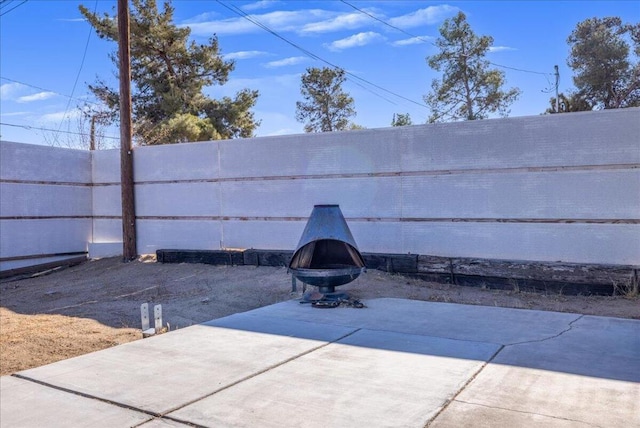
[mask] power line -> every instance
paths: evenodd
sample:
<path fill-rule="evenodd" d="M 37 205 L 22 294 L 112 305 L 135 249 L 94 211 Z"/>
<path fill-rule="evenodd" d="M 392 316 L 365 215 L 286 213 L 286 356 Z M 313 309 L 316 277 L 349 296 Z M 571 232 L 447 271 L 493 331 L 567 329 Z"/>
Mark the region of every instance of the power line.
<path fill-rule="evenodd" d="M 220 0 L 216 0 L 216 2 L 236 14 L 249 21 L 302 52 L 313 59 L 317 60 L 337 69 L 342 69 L 342 68 L 317 55 L 305 48 L 291 41 L 255 19 L 234 5 L 227 5 Z M 343 71 L 352 79 L 356 79 L 362 82 L 385 92 L 399 98 L 424 108 L 429 108 L 425 105 L 414 100 L 408 98 L 382 87 L 356 75 L 346 70 Z M 377 93 L 361 85 L 359 85 L 370 92 L 389 102 L 394 103 Z"/>
<path fill-rule="evenodd" d="M 50 89 L 44 88 L 34 85 L 13 79 L 2 76 L 0 76 L 0 79 L 19 84 L 43 91 L 50 92 L 63 97 L 82 102 L 99 106 L 103 104 L 98 103 L 74 97 L 54 91 Z"/>
<path fill-rule="evenodd" d="M 343 3 L 349 6 L 355 10 L 385 25 L 411 37 L 415 38 L 430 44 L 436 47 L 438 47 L 435 43 L 422 37 L 408 32 L 381 19 L 380 19 L 369 13 L 344 0 L 339 0 Z M 489 61 L 489 64 L 499 67 L 516 71 L 529 73 L 543 75 L 545 76 L 552 75 L 552 73 L 548 73 L 517 68 L 503 65 L 499 64 Z"/>
<path fill-rule="evenodd" d="M 516 71 L 529 73 L 541 75 L 546 76 L 553 75 L 553 73 L 549 73 L 522 69 L 517 68 L 498 64 L 489 61 L 489 63 L 495 66 Z"/>
<path fill-rule="evenodd" d="M 4 16 L 5 15 L 19 7 L 27 2 L 27 0 L 23 0 L 22 2 L 10 9 L 1 13 L 0 12 L 0 17 Z M 11 2 L 7 3 L 10 4 Z"/>
<path fill-rule="evenodd" d="M 6 7 L 11 4 L 14 0 L 0 0 L 0 10 Z"/>
<path fill-rule="evenodd" d="M 229 6 L 218 0 L 215 0 L 221 5 L 244 18 L 263 29 L 271 34 L 287 43 L 314 59 L 325 63 L 333 68 L 342 68 L 322 58 L 303 47 L 287 39 L 260 22 L 254 19 L 240 9 L 235 6 Z M 387 92 L 399 97 L 404 98 L 401 96 L 376 85 L 346 70 L 344 70 L 346 74 L 354 78 L 362 81 Z M 352 80 L 352 82 L 379 97 L 393 104 L 397 104 L 392 101 L 356 82 Z M 405 98 L 406 100 L 415 103 L 415 101 Z"/>
<path fill-rule="evenodd" d="M 66 108 L 61 120 L 59 127 L 58 125 L 58 130 L 60 130 L 67 116 L 71 102 L 73 96 L 75 92 L 80 75 L 84 65 L 87 53 L 92 32 L 92 28 L 90 27 L 83 53 L 81 63 L 79 68 L 72 88 L 71 95 L 68 100 Z M 94 7 L 94 14 L 96 13 L 98 4 L 98 0 L 96 0 Z"/>
<path fill-rule="evenodd" d="M 58 133 L 62 133 L 83 136 L 88 137 L 89 134 L 77 132 L 69 131 L 58 130 L 50 128 L 38 127 L 28 125 L 24 125 L 2 122 L 0 122 L 0 125 L 5 126 L 20 128 L 28 130 L 32 130 L 49 131 Z M 119 137 L 107 136 L 103 136 L 103 138 L 107 138 L 117 140 L 119 140 Z"/>
<path fill-rule="evenodd" d="M 61 94 L 51 90 L 37 86 L 23 82 L 19 81 L 9 78 L 3 77 L 5 76 L 0 76 L 0 79 L 30 87 L 36 89 L 43 91 L 52 92 L 56 93 L 56 95 L 64 96 L 65 97 L 70 97 L 67 95 Z"/>
<path fill-rule="evenodd" d="M 406 31 L 383 20 L 363 10 L 358 8 L 352 4 L 346 1 L 340 0 L 343 3 L 351 7 L 357 11 L 393 29 L 403 33 L 411 37 L 416 38 L 424 42 L 433 44 L 432 42 L 420 36 L 417 36 Z"/>

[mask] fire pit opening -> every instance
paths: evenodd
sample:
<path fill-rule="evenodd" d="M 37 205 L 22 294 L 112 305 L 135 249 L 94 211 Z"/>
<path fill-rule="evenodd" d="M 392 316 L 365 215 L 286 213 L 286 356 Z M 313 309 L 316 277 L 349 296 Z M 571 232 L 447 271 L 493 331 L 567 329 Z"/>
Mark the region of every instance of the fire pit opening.
<path fill-rule="evenodd" d="M 365 264 L 346 222 L 338 205 L 315 205 L 289 266 L 290 270 L 295 278 L 306 284 L 319 287 L 319 291 L 329 298 L 328 294 L 335 292 L 335 287 L 355 280 L 365 270 Z"/>

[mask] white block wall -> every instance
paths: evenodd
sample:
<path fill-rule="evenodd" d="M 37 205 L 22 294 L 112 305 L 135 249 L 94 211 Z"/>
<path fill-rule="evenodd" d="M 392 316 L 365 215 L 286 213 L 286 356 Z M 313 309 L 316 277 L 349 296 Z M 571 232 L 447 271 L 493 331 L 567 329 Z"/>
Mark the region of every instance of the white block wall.
<path fill-rule="evenodd" d="M 139 253 L 150 253 L 160 248 L 201 249 L 239 248 L 294 249 L 314 204 L 339 203 L 362 252 L 416 253 L 444 256 L 640 265 L 640 108 L 612 111 L 593 112 L 319 134 L 297 135 L 138 148 L 134 152 Z M 97 152 L 94 157 L 94 214 L 106 216 L 94 221 L 95 240 L 120 240 L 118 151 Z"/>
<path fill-rule="evenodd" d="M 284 136 L 135 148 L 134 163 L 138 253 L 152 253 L 157 249 L 212 249 L 231 248 L 294 249 L 314 204 L 339 203 L 361 251 L 424 254 L 441 256 L 640 265 L 640 108 L 344 132 Z M 63 232 L 73 243 L 86 238 L 96 253 L 121 253 L 120 155 L 118 150 L 89 153 L 29 146 L 29 150 L 3 143 L 3 149 L 14 157 L 2 163 L 2 229 L 19 231 L 2 235 L 2 255 L 30 252 L 15 243 L 19 235 L 43 241 L 45 235 L 39 228 L 65 230 L 61 222 L 92 233 Z M 52 160 L 65 158 L 84 164 L 82 176 L 66 177 L 69 167 L 50 168 Z M 40 189 L 30 197 L 24 186 Z M 87 216 L 92 216 L 92 224 L 87 225 Z"/>
<path fill-rule="evenodd" d="M 64 259 L 80 255 L 87 251 L 87 243 L 91 241 L 92 221 L 91 160 L 89 152 L 5 142 L 0 142 L 0 270 L 7 270 Z"/>

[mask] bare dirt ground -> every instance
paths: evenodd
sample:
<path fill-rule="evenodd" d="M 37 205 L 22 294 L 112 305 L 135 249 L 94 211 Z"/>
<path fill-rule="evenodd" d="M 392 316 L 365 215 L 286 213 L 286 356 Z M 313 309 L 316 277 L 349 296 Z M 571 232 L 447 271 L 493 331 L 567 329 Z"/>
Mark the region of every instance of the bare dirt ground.
<path fill-rule="evenodd" d="M 162 304 L 164 325 L 173 330 L 209 320 L 291 299 L 301 299 L 301 283 L 296 294 L 291 292 L 291 278 L 286 268 L 241 266 L 231 267 L 194 264 L 158 264 L 150 258 L 123 264 L 118 257 L 91 261 L 45 275 L 0 283 L 0 376 L 143 338 L 141 337 L 140 304 L 147 302 L 151 306 Z M 578 313 L 582 314 L 640 319 L 640 298 L 569 296 L 486 289 L 433 283 L 370 270 L 355 281 L 339 288 L 366 304 L 368 298 L 391 297 L 430 301 Z M 367 310 L 338 308 L 332 310 Z"/>

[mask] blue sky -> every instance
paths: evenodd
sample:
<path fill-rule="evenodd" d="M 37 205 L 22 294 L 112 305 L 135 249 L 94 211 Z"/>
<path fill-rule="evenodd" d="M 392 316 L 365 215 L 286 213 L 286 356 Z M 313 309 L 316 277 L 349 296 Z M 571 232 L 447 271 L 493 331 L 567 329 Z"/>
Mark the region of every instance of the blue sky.
<path fill-rule="evenodd" d="M 389 127 L 394 113 L 409 113 L 415 124 L 424 123 L 429 114 L 422 97 L 429 92 L 431 80 L 441 76 L 427 66 L 425 58 L 437 52 L 432 44 L 444 19 L 463 11 L 475 34 L 493 36 L 494 46 L 488 57 L 495 67 L 505 72 L 507 87 L 517 86 L 523 93 L 512 106 L 510 116 L 538 115 L 547 108 L 554 89 L 554 64 L 559 66 L 561 92 L 572 88 L 572 74 L 566 63 L 569 50 L 566 39 L 578 22 L 591 17 L 620 16 L 624 22 L 640 22 L 639 1 L 354 1 L 219 1 L 173 0 L 175 24 L 191 27 L 194 41 L 203 42 L 216 32 L 222 53 L 227 59 L 235 59 L 236 67 L 226 85 L 206 89 L 213 96 L 234 95 L 237 90 L 247 88 L 260 90 L 260 97 L 253 111 L 261 123 L 257 136 L 303 133 L 303 125 L 295 120 L 295 103 L 300 100 L 300 76 L 307 67 L 322 67 L 327 65 L 257 26 L 235 12 L 246 13 L 292 43 L 332 64 L 342 67 L 351 74 L 343 88 L 354 98 L 357 114 L 353 122 L 368 128 Z M 0 4 L 0 108 L 1 136 L 3 140 L 40 144 L 61 144 L 79 138 L 72 132 L 79 132 L 77 105 L 86 99 L 91 100 L 87 85 L 99 77 L 117 86 L 114 67 L 108 56 L 118 48 L 115 44 L 99 39 L 80 15 L 77 5 L 114 14 L 116 0 L 3 0 Z M 118 136 L 117 127 L 105 130 L 107 136 Z"/>

